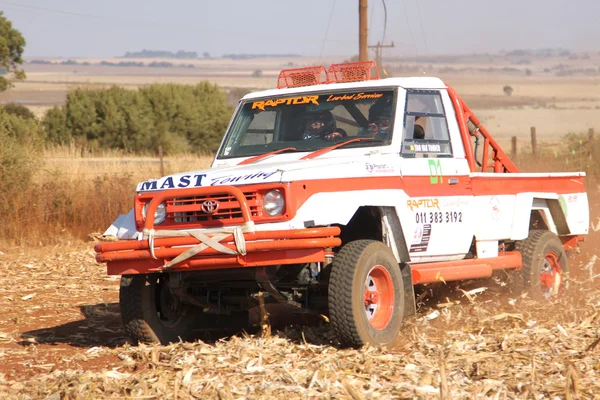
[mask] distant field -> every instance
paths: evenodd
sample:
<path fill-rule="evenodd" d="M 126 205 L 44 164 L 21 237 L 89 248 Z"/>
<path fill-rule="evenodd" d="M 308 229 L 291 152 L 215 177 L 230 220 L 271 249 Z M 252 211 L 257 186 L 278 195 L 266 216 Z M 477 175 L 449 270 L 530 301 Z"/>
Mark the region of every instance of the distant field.
<path fill-rule="evenodd" d="M 498 58 L 491 58 L 487 64 L 479 59 L 472 61 L 468 56 L 453 63 L 413 64 L 398 61 L 392 62 L 390 70 L 402 71 L 405 67 L 410 73 L 397 72 L 396 76 L 433 75 L 438 76 L 457 90 L 482 121 L 503 145 L 507 145 L 512 135 L 525 137 L 529 135 L 530 126 L 536 126 L 541 141 L 556 142 L 568 132 L 587 132 L 590 127 L 600 131 L 600 74 L 558 77 L 552 68 L 596 68 L 600 60 L 600 55 L 593 55 L 588 59 L 545 59 L 521 61 L 525 65 L 516 65 L 514 60 L 503 65 Z M 279 58 L 239 60 L 221 59 L 196 60 L 146 59 L 73 59 L 79 63 L 86 62 L 94 64 L 104 61 L 116 63 L 122 61 L 150 62 L 155 61 L 166 61 L 175 64 L 193 64 L 194 68 L 175 67 L 171 68 L 125 67 L 90 65 L 59 65 L 25 64 L 28 80 L 16 84 L 14 88 L 0 95 L 0 103 L 15 102 L 28 105 L 38 116 L 42 116 L 50 106 L 64 103 L 68 91 L 78 87 L 98 88 L 116 85 L 133 88 L 154 83 L 166 83 L 193 84 L 203 80 L 208 80 L 222 87 L 227 91 L 234 88 L 242 88 L 249 91 L 275 87 L 277 75 L 282 68 L 338 62 L 343 60 L 307 58 Z M 511 97 L 503 93 L 504 85 L 510 85 L 514 91 Z M 253 77 L 252 73 L 257 70 L 262 70 L 262 77 Z M 499 72 L 480 72 L 492 68 Z M 533 72 L 531 76 L 524 74 L 527 69 Z M 54 62 L 65 61 L 56 59 L 48 59 Z"/>

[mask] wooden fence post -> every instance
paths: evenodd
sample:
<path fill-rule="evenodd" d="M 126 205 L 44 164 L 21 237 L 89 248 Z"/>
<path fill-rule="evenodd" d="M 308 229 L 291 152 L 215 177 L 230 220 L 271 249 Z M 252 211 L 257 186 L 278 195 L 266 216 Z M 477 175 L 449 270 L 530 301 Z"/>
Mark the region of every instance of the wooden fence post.
<path fill-rule="evenodd" d="M 588 133 L 588 140 L 589 138 L 588 146 L 589 156 L 589 160 L 592 160 L 593 158 L 593 148 L 592 144 L 594 139 L 594 128 L 589 128 Z"/>
<path fill-rule="evenodd" d="M 161 177 L 165 176 L 164 168 L 163 151 L 163 146 L 159 144 L 158 149 L 160 161 L 160 175 Z"/>
<path fill-rule="evenodd" d="M 517 137 L 515 136 L 513 136 L 511 142 L 511 157 L 514 159 L 516 159 L 517 155 Z"/>
<path fill-rule="evenodd" d="M 531 143 L 532 155 L 535 156 L 537 152 L 537 144 L 536 127 L 531 127 Z"/>

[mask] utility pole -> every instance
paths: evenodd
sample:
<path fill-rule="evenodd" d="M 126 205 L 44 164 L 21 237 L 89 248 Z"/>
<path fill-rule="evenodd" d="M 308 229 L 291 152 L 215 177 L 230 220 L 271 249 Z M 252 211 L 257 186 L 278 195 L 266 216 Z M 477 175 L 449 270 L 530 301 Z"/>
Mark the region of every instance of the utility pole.
<path fill-rule="evenodd" d="M 369 61 L 368 48 L 368 24 L 367 20 L 368 0 L 359 0 L 359 61 Z"/>
<path fill-rule="evenodd" d="M 394 43 L 392 42 L 388 45 L 384 45 L 379 42 L 377 42 L 377 44 L 372 46 L 368 46 L 368 48 L 373 49 L 375 49 L 375 59 L 377 67 L 379 70 L 380 76 L 387 77 L 387 73 L 384 69 L 383 67 L 382 50 L 384 48 L 391 48 L 395 47 Z"/>

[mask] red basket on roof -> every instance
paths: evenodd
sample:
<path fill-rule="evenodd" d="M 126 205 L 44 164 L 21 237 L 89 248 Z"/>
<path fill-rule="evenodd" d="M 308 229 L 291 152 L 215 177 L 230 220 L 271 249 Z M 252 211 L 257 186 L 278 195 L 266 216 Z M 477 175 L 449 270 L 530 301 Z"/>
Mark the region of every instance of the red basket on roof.
<path fill-rule="evenodd" d="M 379 74 L 376 65 L 374 61 L 366 61 L 362 62 L 357 62 L 336 64 L 332 64 L 327 72 L 327 79 L 329 83 L 350 82 L 374 79 L 379 79 Z"/>
<path fill-rule="evenodd" d="M 277 88 L 286 88 L 313 85 L 322 83 L 326 83 L 327 74 L 324 66 L 310 66 L 312 67 L 307 67 L 282 70 L 279 75 Z"/>
<path fill-rule="evenodd" d="M 366 61 L 364 62 L 359 62 L 332 64 L 326 72 L 325 66 L 315 66 L 282 70 L 279 74 L 277 88 L 287 88 L 328 83 L 337 83 L 361 81 L 365 80 L 380 79 L 377 67 L 374 61 Z"/>

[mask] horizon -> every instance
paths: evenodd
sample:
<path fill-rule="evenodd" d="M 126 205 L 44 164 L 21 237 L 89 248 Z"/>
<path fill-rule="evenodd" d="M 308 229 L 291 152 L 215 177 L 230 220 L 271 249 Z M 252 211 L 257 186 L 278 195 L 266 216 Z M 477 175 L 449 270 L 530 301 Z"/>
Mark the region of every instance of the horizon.
<path fill-rule="evenodd" d="M 243 54 L 296 53 L 303 57 L 350 57 L 358 53 L 358 2 L 354 0 L 305 0 L 300 8 L 294 3 L 271 0 L 258 0 L 252 3 L 229 0 L 217 2 L 182 0 L 167 6 L 156 0 L 119 2 L 115 0 L 107 0 L 101 3 L 82 3 L 76 0 L 15 0 L 0 2 L 4 14 L 23 35 L 27 42 L 24 58 L 111 58 L 123 56 L 125 52 L 146 49 L 166 49 L 174 52 L 182 49 L 200 54 L 207 52 L 214 57 L 232 53 Z M 463 0 L 461 10 L 451 4 L 418 1 L 387 2 L 387 21 L 384 17 L 384 1 L 370 0 L 369 5 L 369 45 L 394 43 L 395 47 L 384 51 L 384 57 L 411 57 L 472 54 L 494 54 L 512 49 L 564 49 L 576 53 L 600 51 L 600 46 L 594 38 L 600 37 L 600 1 L 582 0 L 575 4 L 562 0 L 507 0 L 501 3 L 482 3 L 477 0 Z"/>

